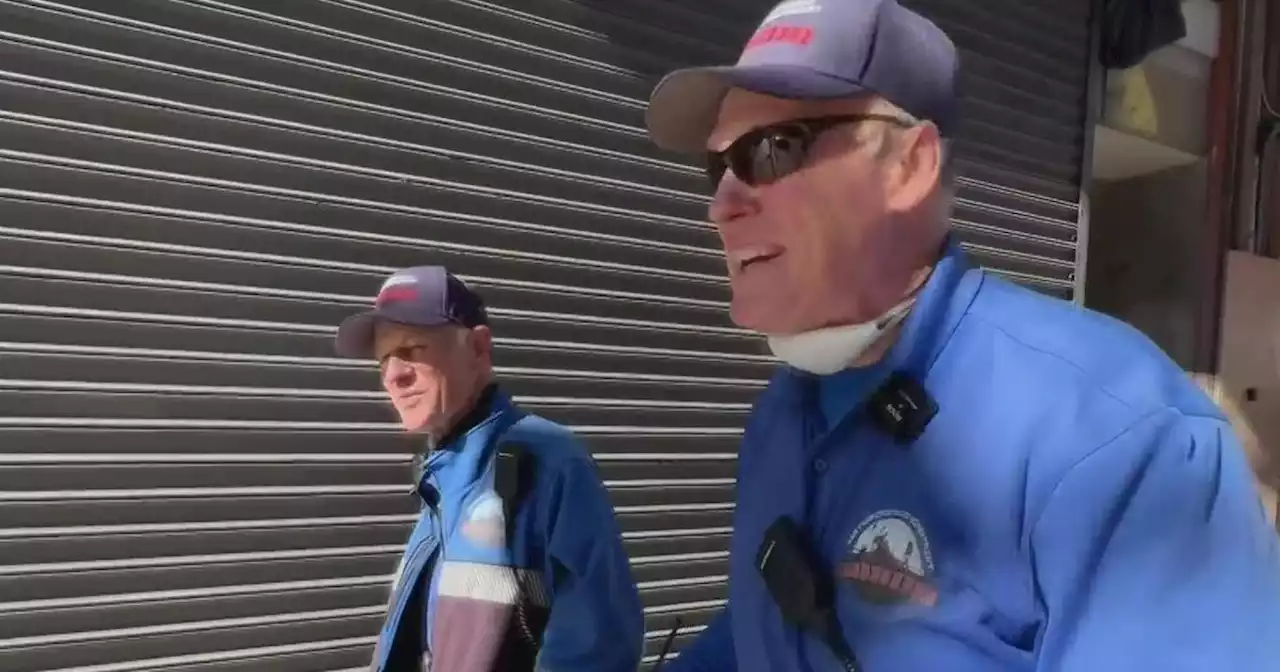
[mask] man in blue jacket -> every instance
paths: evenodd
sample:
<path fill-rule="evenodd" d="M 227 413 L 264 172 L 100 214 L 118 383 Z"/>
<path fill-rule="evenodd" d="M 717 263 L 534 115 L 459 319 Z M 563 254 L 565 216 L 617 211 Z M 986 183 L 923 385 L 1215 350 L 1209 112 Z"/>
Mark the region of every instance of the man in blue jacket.
<path fill-rule="evenodd" d="M 425 445 L 412 495 L 421 500 L 421 512 L 399 566 L 371 668 L 376 672 L 400 672 L 435 669 L 450 672 L 634 672 L 639 663 L 644 633 L 643 612 L 609 498 L 588 452 L 567 428 L 520 410 L 493 380 L 492 337 L 481 298 L 441 266 L 413 267 L 390 276 L 379 291 L 374 308 L 343 321 L 335 346 L 341 356 L 376 359 L 385 389 L 406 431 L 420 434 Z"/>
<path fill-rule="evenodd" d="M 771 349 L 784 363 L 754 407 L 740 450 L 727 608 L 669 667 L 667 672 L 978 671 L 1106 672 L 1280 669 L 1280 559 L 1241 449 L 1220 412 L 1162 352 L 1139 333 L 1104 316 L 1031 292 L 971 266 L 948 231 L 951 189 L 946 142 L 957 133 L 956 50 L 936 25 L 892 0 L 786 0 L 767 16 L 735 65 L 673 72 L 653 91 L 647 119 L 654 142 L 669 150 L 705 154 L 714 196 L 709 213 L 726 250 L 734 322 L 767 336 Z"/>

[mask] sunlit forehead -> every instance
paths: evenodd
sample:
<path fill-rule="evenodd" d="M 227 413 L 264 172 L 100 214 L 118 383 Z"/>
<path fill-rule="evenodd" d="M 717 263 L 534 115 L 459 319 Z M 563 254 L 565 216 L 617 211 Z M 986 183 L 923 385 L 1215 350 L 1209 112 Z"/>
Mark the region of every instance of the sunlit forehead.
<path fill-rule="evenodd" d="M 391 323 L 382 323 L 377 326 L 375 333 L 374 351 L 376 359 L 382 360 L 387 354 L 408 349 L 419 349 L 436 350 L 447 348 L 458 341 L 462 329 L 450 326 L 425 328 L 421 327 L 412 327 Z"/>

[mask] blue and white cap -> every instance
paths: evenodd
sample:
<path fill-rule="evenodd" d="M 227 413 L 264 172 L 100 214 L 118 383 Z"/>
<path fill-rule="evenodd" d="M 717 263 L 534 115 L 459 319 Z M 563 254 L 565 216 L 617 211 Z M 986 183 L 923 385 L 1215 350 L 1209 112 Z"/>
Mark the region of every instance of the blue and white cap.
<path fill-rule="evenodd" d="M 782 98 L 813 100 L 846 98 L 863 94 L 878 94 L 918 119 L 932 121 L 944 137 L 954 134 L 959 119 L 956 81 L 959 67 L 956 49 L 949 37 L 930 20 L 902 6 L 895 0 L 785 0 L 774 7 L 748 41 L 736 65 L 681 69 L 667 75 L 653 90 L 645 119 L 653 142 L 664 149 L 687 153 L 701 152 L 717 118 L 721 102 L 730 89 L 738 88 Z"/>
<path fill-rule="evenodd" d="M 418 327 L 436 327 L 450 324 L 470 328 L 488 324 L 487 312 L 480 296 L 442 266 L 419 266 L 398 271 L 385 280 L 375 299 L 373 309 L 352 316 L 343 321 L 339 327 L 335 341 L 335 349 L 341 357 L 366 358 L 372 356 L 375 329 L 379 321 Z"/>

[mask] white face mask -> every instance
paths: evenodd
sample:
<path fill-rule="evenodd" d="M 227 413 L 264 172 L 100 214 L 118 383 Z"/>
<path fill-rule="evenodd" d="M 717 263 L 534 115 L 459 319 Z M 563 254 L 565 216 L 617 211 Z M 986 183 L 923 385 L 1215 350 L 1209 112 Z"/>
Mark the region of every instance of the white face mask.
<path fill-rule="evenodd" d="M 914 297 L 899 304 L 877 319 L 866 323 L 828 327 L 790 335 L 767 335 L 768 343 L 773 354 L 787 364 L 797 369 L 817 375 L 830 375 L 848 367 L 866 352 L 886 332 L 898 324 L 908 313 L 914 302 Z"/>

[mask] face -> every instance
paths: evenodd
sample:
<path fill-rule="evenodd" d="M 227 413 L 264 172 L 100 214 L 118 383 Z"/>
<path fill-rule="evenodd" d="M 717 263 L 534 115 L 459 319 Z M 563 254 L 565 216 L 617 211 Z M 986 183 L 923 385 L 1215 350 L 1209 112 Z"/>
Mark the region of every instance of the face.
<path fill-rule="evenodd" d="M 424 329 L 384 323 L 378 326 L 375 335 L 374 354 L 379 363 L 382 383 L 406 431 L 427 433 L 436 437 L 443 436 L 468 410 L 490 377 L 492 340 L 489 330 L 482 326 L 471 330 L 452 326 Z"/>
<path fill-rule="evenodd" d="M 808 136 L 807 151 L 757 158 L 756 165 L 795 166 L 795 170 L 772 182 L 749 185 L 750 177 L 729 169 L 717 184 L 709 215 L 723 242 L 732 292 L 731 316 L 736 324 L 758 332 L 781 335 L 875 319 L 896 304 L 919 268 L 915 223 L 938 188 L 941 148 L 935 127 L 883 112 L 873 100 L 807 101 L 784 100 L 737 90 L 727 95 L 706 149 L 717 153 L 753 130 L 789 121 L 848 115 L 880 115 L 868 120 L 819 126 Z M 765 148 L 779 146 L 765 142 L 752 145 Z"/>

